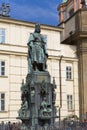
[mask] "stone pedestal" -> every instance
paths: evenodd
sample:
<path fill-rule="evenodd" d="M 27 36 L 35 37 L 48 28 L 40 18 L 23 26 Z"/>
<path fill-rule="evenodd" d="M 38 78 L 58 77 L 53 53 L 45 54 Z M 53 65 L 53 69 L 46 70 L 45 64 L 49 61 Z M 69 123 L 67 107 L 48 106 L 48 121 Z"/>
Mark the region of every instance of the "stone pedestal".
<path fill-rule="evenodd" d="M 22 120 L 22 130 L 26 129 L 25 128 L 25 127 L 29 130 L 38 130 L 42 129 L 46 130 L 55 128 L 54 127 L 54 124 L 56 116 L 55 97 L 56 98 L 55 90 L 56 86 L 55 84 L 55 80 L 53 78 L 53 84 L 50 83 L 50 77 L 49 72 L 42 71 L 33 71 L 32 73 L 27 75 L 26 79 L 26 83 L 23 83 L 22 81 L 22 88 L 21 86 L 22 96 L 21 94 L 22 103 L 21 107 L 19 111 L 19 115 L 18 118 Z"/>

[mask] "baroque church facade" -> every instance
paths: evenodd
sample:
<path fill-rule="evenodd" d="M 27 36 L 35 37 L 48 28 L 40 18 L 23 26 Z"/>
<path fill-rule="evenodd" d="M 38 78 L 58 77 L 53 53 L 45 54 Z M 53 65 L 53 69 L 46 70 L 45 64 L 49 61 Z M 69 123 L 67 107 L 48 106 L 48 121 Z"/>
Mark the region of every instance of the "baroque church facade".
<path fill-rule="evenodd" d="M 87 1 L 85 0 L 67 0 L 67 1 L 61 4 L 58 8 L 60 18 L 60 22 L 59 27 L 60 27 L 64 28 L 61 35 L 61 43 L 65 45 L 72 45 L 76 46 L 76 53 L 78 60 L 78 79 L 79 101 L 79 114 L 80 120 L 82 120 L 87 119 L 87 93 L 86 95 L 87 87 L 86 88 L 87 80 L 87 73 L 86 75 L 87 70 L 86 68 L 87 64 L 86 60 L 87 60 L 87 28 Z"/>

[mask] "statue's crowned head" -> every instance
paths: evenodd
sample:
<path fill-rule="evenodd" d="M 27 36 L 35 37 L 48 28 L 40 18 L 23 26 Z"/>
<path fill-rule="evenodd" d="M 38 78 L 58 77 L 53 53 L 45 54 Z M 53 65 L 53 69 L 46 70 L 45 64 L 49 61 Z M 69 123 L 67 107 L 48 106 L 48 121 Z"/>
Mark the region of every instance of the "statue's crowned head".
<path fill-rule="evenodd" d="M 35 32 L 40 33 L 41 31 L 40 26 L 41 25 L 37 23 L 36 25 L 35 23 Z"/>

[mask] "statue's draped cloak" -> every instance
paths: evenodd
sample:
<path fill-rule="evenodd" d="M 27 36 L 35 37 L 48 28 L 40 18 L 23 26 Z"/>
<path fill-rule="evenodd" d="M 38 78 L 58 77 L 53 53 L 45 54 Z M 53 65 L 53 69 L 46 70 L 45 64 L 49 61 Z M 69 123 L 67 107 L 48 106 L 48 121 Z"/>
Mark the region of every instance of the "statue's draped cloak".
<path fill-rule="evenodd" d="M 36 33 L 31 33 L 30 36 L 28 44 L 30 48 L 29 51 L 31 52 L 29 52 L 31 60 L 32 63 L 36 62 L 37 63 L 44 63 L 45 57 L 45 52 L 46 54 L 45 50 L 46 52 L 45 46 L 45 42 L 43 36 L 39 33 L 34 32 Z"/>

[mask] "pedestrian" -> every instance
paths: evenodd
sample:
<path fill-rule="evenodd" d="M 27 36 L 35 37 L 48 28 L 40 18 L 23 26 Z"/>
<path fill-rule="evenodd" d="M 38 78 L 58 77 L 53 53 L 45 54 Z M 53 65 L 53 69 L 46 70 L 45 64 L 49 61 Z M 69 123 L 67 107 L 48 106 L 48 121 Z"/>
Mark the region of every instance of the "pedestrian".
<path fill-rule="evenodd" d="M 8 123 L 6 123 L 5 126 L 5 130 L 10 130 L 9 127 Z"/>
<path fill-rule="evenodd" d="M 5 130 L 5 125 L 3 120 L 1 123 L 1 130 Z"/>
<path fill-rule="evenodd" d="M 12 130 L 16 130 L 16 126 L 15 121 L 12 125 Z"/>

